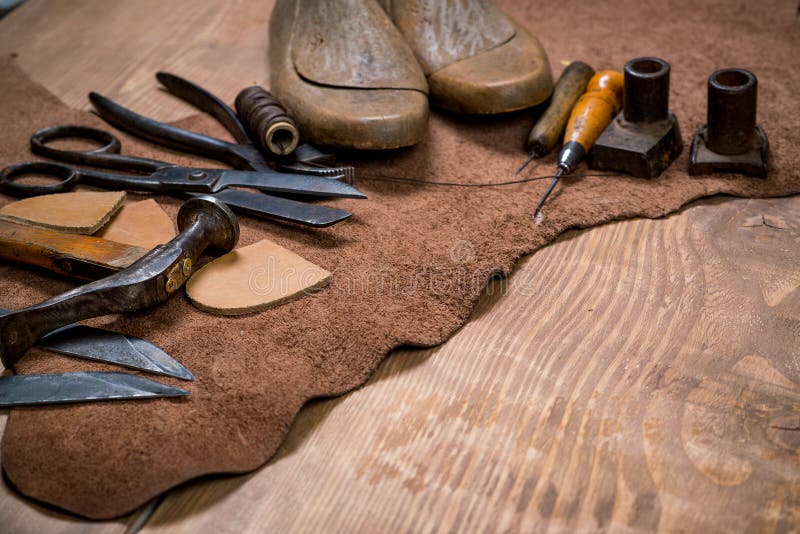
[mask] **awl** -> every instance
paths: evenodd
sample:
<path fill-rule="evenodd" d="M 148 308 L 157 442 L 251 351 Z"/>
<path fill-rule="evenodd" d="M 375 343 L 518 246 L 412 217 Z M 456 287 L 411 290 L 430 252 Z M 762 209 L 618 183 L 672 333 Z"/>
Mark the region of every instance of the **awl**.
<path fill-rule="evenodd" d="M 132 374 L 113 372 L 73 372 L 75 373 L 0 376 L 0 407 L 34 405 L 113 400 L 149 399 L 163 397 L 175 397 L 189 395 L 187 391 L 155 382 Z"/>

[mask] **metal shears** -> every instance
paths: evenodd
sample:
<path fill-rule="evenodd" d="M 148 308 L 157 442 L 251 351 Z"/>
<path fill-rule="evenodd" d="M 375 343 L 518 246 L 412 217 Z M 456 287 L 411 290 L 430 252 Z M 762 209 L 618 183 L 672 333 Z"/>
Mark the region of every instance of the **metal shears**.
<path fill-rule="evenodd" d="M 234 137 L 239 143 L 231 143 L 165 124 L 137 114 L 96 93 L 91 93 L 90 98 L 99 115 L 109 123 L 137 136 L 164 146 L 216 159 L 243 170 L 211 169 L 184 167 L 156 160 L 120 154 L 121 143 L 114 135 L 99 129 L 82 126 L 54 126 L 37 131 L 31 138 L 31 150 L 36 154 L 71 164 L 118 170 L 134 174 L 118 174 L 71 167 L 58 163 L 36 162 L 14 165 L 0 171 L 0 191 L 16 196 L 30 196 L 62 192 L 71 189 L 80 182 L 104 188 L 194 195 L 210 194 L 237 210 L 252 215 L 283 220 L 316 227 L 330 226 L 350 216 L 349 212 L 286 198 L 231 188 L 244 187 L 272 193 L 321 197 L 367 198 L 359 190 L 339 180 L 273 170 L 257 148 L 249 139 L 235 113 L 217 98 L 184 79 L 160 72 L 156 77 L 174 94 L 215 117 Z M 88 150 L 67 150 L 49 146 L 49 142 L 66 138 L 77 138 L 102 143 L 100 147 Z M 57 183 L 42 185 L 18 182 L 19 178 L 28 175 L 44 175 L 60 179 Z"/>

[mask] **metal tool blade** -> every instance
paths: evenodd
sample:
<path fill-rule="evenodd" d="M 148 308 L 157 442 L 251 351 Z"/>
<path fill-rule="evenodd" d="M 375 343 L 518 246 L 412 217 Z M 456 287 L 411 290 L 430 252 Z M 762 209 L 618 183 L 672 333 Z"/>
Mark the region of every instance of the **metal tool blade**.
<path fill-rule="evenodd" d="M 114 364 L 141 371 L 192 381 L 196 378 L 182 365 L 153 343 L 140 338 L 84 325 L 74 324 L 56 330 L 45 336 L 37 343 L 38 347 L 59 353 L 95 361 Z M 0 308 L 0 314 L 10 311 Z"/>
<path fill-rule="evenodd" d="M 283 173 L 272 171 L 250 171 L 224 170 L 215 184 L 215 192 L 230 186 L 236 186 L 252 188 L 267 192 L 287 193 L 301 195 L 325 197 L 352 198 L 364 199 L 368 197 L 356 188 L 340 180 L 344 178 L 344 175 L 326 178 L 315 176 L 291 173 Z"/>
<path fill-rule="evenodd" d="M 72 373 L 0 376 L 0 406 L 9 406 L 54 404 L 108 400 L 126 400 L 184 396 L 189 394 L 187 391 L 155 382 L 135 375 L 117 372 L 77 372 Z"/>
<path fill-rule="evenodd" d="M 231 206 L 234 210 L 258 217 L 266 217 L 313 227 L 328 227 L 350 217 L 353 213 L 333 208 L 300 202 L 293 200 L 264 194 L 232 189 L 225 189 L 211 195 Z"/>
<path fill-rule="evenodd" d="M 129 368 L 191 381 L 195 379 L 191 372 L 156 345 L 144 339 L 119 333 L 76 324 L 54 331 L 40 340 L 37 346 L 60 353 L 97 361 L 114 364 Z"/>

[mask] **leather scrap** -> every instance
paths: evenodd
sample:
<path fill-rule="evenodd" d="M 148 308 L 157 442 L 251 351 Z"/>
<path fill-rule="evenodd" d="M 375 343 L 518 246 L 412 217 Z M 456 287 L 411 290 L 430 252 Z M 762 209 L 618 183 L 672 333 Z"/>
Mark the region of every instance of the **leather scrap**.
<path fill-rule="evenodd" d="M 126 196 L 125 192 L 95 192 L 81 191 L 37 196 L 10 203 L 0 208 L 0 219 L 22 224 L 77 234 L 92 235 L 105 225 L 115 213 L 120 210 Z"/>
<path fill-rule="evenodd" d="M 329 284 L 332 274 L 268 239 L 264 239 L 256 243 L 233 251 L 210 262 L 194 274 L 186 284 L 186 294 L 195 306 L 210 313 L 225 315 L 240 315 L 267 310 L 316 291 Z"/>
<path fill-rule="evenodd" d="M 97 237 L 117 242 L 151 249 L 158 245 L 168 243 L 176 234 L 175 223 L 153 198 L 138 202 L 124 205 L 108 224 L 98 233 Z"/>

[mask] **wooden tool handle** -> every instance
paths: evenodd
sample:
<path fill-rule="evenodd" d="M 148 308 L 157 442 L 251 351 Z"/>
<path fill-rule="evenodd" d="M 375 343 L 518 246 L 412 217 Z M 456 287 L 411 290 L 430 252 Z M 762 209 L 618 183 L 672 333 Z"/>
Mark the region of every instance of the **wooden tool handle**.
<path fill-rule="evenodd" d="M 259 86 L 252 86 L 241 91 L 236 97 L 235 104 L 238 116 L 251 136 L 257 141 L 262 148 L 275 155 L 284 156 L 294 151 L 299 141 L 299 131 L 293 117 L 274 96 Z"/>
<path fill-rule="evenodd" d="M 624 78 L 622 73 L 612 70 L 603 70 L 594 75 L 588 84 L 586 93 L 579 99 L 570 116 L 565 133 L 564 141 L 565 145 L 571 141 L 580 144 L 587 152 L 606 128 L 620 111 L 623 102 Z"/>
<path fill-rule="evenodd" d="M 146 254 L 147 249 L 89 236 L 65 233 L 0 220 L 0 258 L 11 260 L 43 268 L 61 275 L 79 279 L 95 280 L 112 274 L 129 266 Z"/>
<path fill-rule="evenodd" d="M 236 218 L 225 204 L 213 197 L 201 196 L 187 201 L 178 214 L 178 224 L 182 232 L 167 244 L 158 246 L 128 268 L 115 274 L 72 290 L 28 308 L 0 316 L 0 358 L 6 368 L 11 367 L 44 335 L 67 324 L 103 315 L 135 311 L 153 306 L 164 301 L 182 286 L 191 274 L 197 259 L 207 247 L 226 252 L 233 249 L 238 239 L 239 229 Z"/>
<path fill-rule="evenodd" d="M 528 137 L 527 148 L 537 157 L 543 157 L 554 149 L 564 131 L 572 110 L 581 96 L 586 92 L 587 85 L 595 72 L 588 64 L 576 60 L 565 68 L 555 86 L 551 100 L 547 108 L 533 127 Z"/>

